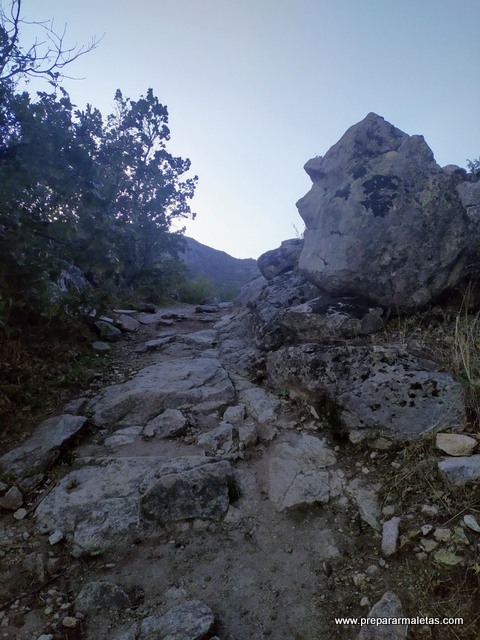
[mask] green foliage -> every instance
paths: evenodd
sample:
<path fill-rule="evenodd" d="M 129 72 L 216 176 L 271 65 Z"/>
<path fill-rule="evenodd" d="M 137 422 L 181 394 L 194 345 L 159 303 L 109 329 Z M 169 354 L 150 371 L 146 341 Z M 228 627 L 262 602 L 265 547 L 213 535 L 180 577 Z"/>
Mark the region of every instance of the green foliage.
<path fill-rule="evenodd" d="M 193 304 L 202 304 L 207 299 L 215 295 L 214 288 L 210 281 L 205 276 L 199 276 L 195 278 L 187 280 L 179 287 L 179 295 L 182 302 Z"/>
<path fill-rule="evenodd" d="M 479 158 L 472 161 L 471 160 L 467 160 L 467 166 L 470 172 L 476 176 L 478 179 L 480 176 L 480 158 Z"/>
<path fill-rule="evenodd" d="M 116 95 L 114 113 L 104 120 L 98 110 L 89 106 L 83 111 L 75 110 L 67 94 L 61 89 L 51 94 L 39 93 L 35 102 L 27 93 L 17 94 L 10 85 L 0 86 L 0 316 L 5 325 L 18 316 L 55 314 L 51 287 L 66 262 L 74 264 L 86 273 L 98 291 L 133 293 L 158 301 L 176 289 L 186 274 L 177 254 L 183 245 L 182 233 L 169 231 L 173 222 L 192 216 L 188 202 L 194 194 L 196 178 L 182 178 L 190 168 L 190 161 L 172 156 L 165 148 L 170 136 L 167 111 L 150 90 L 136 102 L 123 97 L 119 90 Z"/>

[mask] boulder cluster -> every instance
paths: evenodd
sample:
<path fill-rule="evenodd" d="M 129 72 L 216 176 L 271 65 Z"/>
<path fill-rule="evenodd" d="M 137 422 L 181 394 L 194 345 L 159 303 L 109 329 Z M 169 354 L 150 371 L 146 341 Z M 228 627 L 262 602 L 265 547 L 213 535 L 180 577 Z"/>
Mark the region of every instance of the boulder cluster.
<path fill-rule="evenodd" d="M 434 427 L 455 427 L 464 423 L 463 393 L 460 384 L 434 362 L 384 342 L 379 336 L 390 319 L 423 310 L 466 281 L 478 257 L 480 181 L 456 165 L 440 168 L 422 136 L 406 134 L 372 112 L 364 120 L 350 128 L 324 156 L 310 159 L 304 167 L 313 184 L 309 192 L 296 204 L 305 224 L 304 238 L 284 241 L 279 248 L 263 254 L 257 262 L 263 277 L 243 293 L 242 302 L 250 308 L 249 326 L 254 345 L 265 354 L 266 376 L 273 387 L 310 400 L 330 415 L 332 426 L 343 433 L 362 430 L 389 432 L 397 437 L 416 437 Z"/>

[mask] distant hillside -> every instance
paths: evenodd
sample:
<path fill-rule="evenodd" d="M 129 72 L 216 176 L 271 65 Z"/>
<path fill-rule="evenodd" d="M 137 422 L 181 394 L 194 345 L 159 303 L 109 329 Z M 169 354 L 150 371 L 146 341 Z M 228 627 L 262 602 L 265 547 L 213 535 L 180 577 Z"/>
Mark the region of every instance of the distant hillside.
<path fill-rule="evenodd" d="M 244 284 L 248 283 L 251 279 L 260 275 L 255 259 L 241 259 L 235 258 L 226 253 L 207 246 L 189 237 L 185 237 L 187 244 L 187 250 L 181 256 L 188 268 L 192 279 L 203 278 L 209 281 L 213 288 L 213 294 L 223 300 L 232 299 Z"/>

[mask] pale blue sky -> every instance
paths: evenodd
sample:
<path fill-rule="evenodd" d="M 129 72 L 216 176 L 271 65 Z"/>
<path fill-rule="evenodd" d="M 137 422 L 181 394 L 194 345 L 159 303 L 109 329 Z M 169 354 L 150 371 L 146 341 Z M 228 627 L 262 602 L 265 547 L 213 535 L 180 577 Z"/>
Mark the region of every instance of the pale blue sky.
<path fill-rule="evenodd" d="M 302 166 L 311 156 L 323 154 L 351 126 L 373 110 L 409 134 L 422 133 L 439 163 L 466 165 L 466 159 L 480 157 L 480 0 L 275 0 L 23 0 L 24 13 L 30 20 L 53 17 L 58 31 L 67 23 L 67 42 L 86 42 L 94 35 L 106 35 L 97 49 L 77 62 L 70 72 L 85 80 L 64 83 L 72 98 L 80 107 L 89 102 L 107 114 L 111 109 L 116 88 L 135 100 L 151 86 L 161 102 L 169 107 L 171 135 L 170 151 L 192 160 L 192 171 L 199 176 L 199 185 L 191 206 L 198 218 L 187 225 L 187 233 L 201 242 L 239 257 L 255 257 L 295 234 L 294 224 L 300 232 L 303 226 L 294 204 L 311 186 Z"/>

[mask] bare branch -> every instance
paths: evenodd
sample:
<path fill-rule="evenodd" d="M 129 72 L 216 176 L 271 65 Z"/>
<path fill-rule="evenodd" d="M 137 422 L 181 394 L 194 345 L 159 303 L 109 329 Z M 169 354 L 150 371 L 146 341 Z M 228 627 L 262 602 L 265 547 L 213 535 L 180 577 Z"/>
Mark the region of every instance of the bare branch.
<path fill-rule="evenodd" d="M 22 0 L 11 0 L 10 10 L 8 13 L 0 6 L 0 83 L 31 77 L 43 78 L 56 83 L 67 77 L 63 72 L 66 67 L 79 58 L 95 49 L 103 38 L 92 37 L 88 44 L 66 47 L 64 43 L 67 29 L 66 24 L 61 32 L 57 32 L 54 27 L 54 20 L 46 21 L 29 21 L 21 15 Z M 43 40 L 36 38 L 34 42 L 28 46 L 24 46 L 21 42 L 21 25 L 26 25 L 38 27 L 39 31 L 44 34 Z"/>

